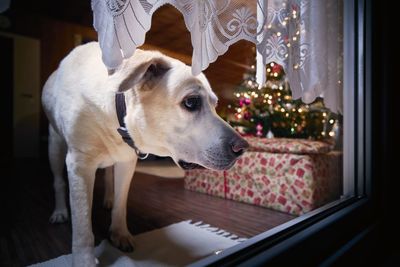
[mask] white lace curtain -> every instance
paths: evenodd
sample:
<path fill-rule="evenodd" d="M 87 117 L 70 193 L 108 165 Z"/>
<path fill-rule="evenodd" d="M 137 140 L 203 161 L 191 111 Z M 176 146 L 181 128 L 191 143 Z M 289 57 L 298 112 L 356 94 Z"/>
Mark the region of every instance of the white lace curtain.
<path fill-rule="evenodd" d="M 265 64 L 273 61 L 283 66 L 292 90 L 293 98 L 301 97 L 305 103 L 312 102 L 317 96 L 324 96 L 325 105 L 333 111 L 341 111 L 342 101 L 342 31 L 341 0 L 179 0 L 92 0 L 92 7 L 94 15 L 94 26 L 97 31 L 105 65 L 110 69 L 117 68 L 121 63 L 123 59 L 131 56 L 137 47 L 144 43 L 146 32 L 150 29 L 152 15 L 159 7 L 167 3 L 172 5 L 180 11 L 183 15 L 186 27 L 190 31 L 193 48 L 192 65 L 192 71 L 195 76 L 205 69 L 221 55 L 225 53 L 231 44 L 243 39 L 255 43 L 257 50 L 257 81 L 261 84 L 265 82 Z"/>

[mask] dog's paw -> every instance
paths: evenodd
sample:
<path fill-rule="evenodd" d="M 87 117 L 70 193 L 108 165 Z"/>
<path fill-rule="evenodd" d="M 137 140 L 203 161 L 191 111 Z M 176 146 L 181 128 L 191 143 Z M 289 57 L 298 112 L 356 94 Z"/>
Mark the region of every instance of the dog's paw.
<path fill-rule="evenodd" d="M 61 209 L 63 210 L 54 210 L 54 211 L 50 218 L 49 217 L 49 222 L 53 224 L 59 223 L 63 223 L 67 221 L 68 221 L 69 217 L 68 211 L 65 209 Z"/>
<path fill-rule="evenodd" d="M 133 237 L 129 232 L 124 234 L 116 232 L 111 231 L 110 234 L 110 240 L 114 246 L 118 248 L 122 251 L 127 252 L 132 252 L 134 248 L 134 244 Z"/>
<path fill-rule="evenodd" d="M 99 264 L 99 260 L 94 256 L 94 253 L 93 248 L 80 248 L 80 250 L 72 253 L 72 266 L 92 267 L 94 267 L 98 265 Z"/>
<path fill-rule="evenodd" d="M 105 198 L 103 202 L 103 207 L 108 210 L 111 210 L 113 206 L 113 199 L 109 199 Z"/>

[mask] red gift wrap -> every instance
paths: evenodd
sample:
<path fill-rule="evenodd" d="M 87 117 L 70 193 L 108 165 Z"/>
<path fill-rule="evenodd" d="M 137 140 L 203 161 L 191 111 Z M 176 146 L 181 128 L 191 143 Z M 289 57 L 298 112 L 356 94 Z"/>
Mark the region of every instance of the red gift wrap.
<path fill-rule="evenodd" d="M 318 141 L 276 138 L 266 138 L 246 137 L 251 146 L 229 171 L 216 171 L 204 169 L 199 169 L 186 171 L 185 180 L 185 188 L 191 190 L 234 200 L 262 206 L 296 215 L 300 215 L 323 205 L 340 197 L 342 189 L 342 153 L 338 151 L 332 151 L 329 144 Z"/>

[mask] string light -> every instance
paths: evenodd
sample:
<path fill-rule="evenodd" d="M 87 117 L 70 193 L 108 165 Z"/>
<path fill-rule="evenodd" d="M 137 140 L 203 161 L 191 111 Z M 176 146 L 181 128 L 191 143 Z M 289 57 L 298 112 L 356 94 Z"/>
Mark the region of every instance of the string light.
<path fill-rule="evenodd" d="M 273 76 L 276 77 L 278 77 L 278 73 L 276 72 L 274 72 Z"/>
<path fill-rule="evenodd" d="M 268 73 L 272 71 L 271 70 L 270 68 L 267 68 L 267 71 Z"/>
<path fill-rule="evenodd" d="M 328 116 L 327 115 L 326 111 L 325 113 L 324 111 L 322 115 L 324 116 L 322 117 L 324 117 Z"/>
<path fill-rule="evenodd" d="M 333 124 L 335 122 L 333 121 L 335 120 L 331 119 L 329 120 L 330 124 Z"/>
<path fill-rule="evenodd" d="M 330 131 L 329 134 L 329 136 L 333 137 L 334 135 L 335 137 L 335 133 L 332 131 Z"/>

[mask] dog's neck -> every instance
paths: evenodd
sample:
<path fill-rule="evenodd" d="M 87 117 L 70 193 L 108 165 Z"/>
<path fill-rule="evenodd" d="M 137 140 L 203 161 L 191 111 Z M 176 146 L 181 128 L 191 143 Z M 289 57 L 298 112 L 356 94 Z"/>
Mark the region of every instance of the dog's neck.
<path fill-rule="evenodd" d="M 121 136 L 124 142 L 128 144 L 129 146 L 133 148 L 139 159 L 143 159 L 147 158 L 148 154 L 145 154 L 141 152 L 128 132 L 128 131 L 125 124 L 124 119 L 126 115 L 126 109 L 125 96 L 123 92 L 119 92 L 115 94 L 115 106 L 118 120 L 119 124 L 119 128 L 117 130 L 118 132 Z"/>

